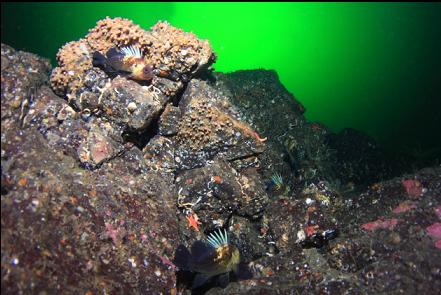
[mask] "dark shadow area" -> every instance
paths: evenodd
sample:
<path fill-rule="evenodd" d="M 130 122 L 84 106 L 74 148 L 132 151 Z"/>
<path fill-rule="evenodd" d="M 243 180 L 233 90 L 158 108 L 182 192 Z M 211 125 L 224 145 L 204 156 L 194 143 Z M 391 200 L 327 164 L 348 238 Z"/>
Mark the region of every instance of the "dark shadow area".
<path fill-rule="evenodd" d="M 152 138 L 158 134 L 159 126 L 159 116 L 156 120 L 152 121 L 151 125 L 143 131 L 141 132 L 126 130 L 123 134 L 123 138 L 125 142 L 129 142 L 134 144 L 135 146 L 141 150 L 145 147 Z"/>

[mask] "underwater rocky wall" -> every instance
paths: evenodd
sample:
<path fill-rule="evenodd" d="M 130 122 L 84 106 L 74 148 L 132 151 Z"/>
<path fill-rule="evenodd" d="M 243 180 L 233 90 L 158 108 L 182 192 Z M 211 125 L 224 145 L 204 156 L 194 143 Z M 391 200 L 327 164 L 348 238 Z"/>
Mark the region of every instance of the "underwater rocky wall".
<path fill-rule="evenodd" d="M 173 262 L 178 245 L 190 246 L 217 228 L 227 229 L 231 243 L 238 247 L 247 277 L 236 272 L 225 289 L 218 287 L 215 278 L 192 293 L 225 294 L 315 293 L 338 294 L 345 292 L 375 294 L 405 291 L 428 294 L 441 288 L 440 215 L 441 167 L 431 167 L 392 179 L 393 164 L 371 138 L 352 129 L 334 135 L 323 124 L 309 122 L 303 117 L 304 107 L 279 83 L 276 72 L 259 70 L 224 74 L 211 72 L 210 67 L 217 57 L 207 41 L 160 21 L 148 32 L 124 18 L 100 20 L 83 39 L 65 44 L 57 54 L 58 66 L 52 70 L 48 60 L 1 44 L 1 204 L 2 292 L 8 293 L 125 294 L 189 294 L 194 274 L 183 274 Z M 93 64 L 93 54 L 128 45 L 138 45 L 155 72 L 152 81 L 139 81 L 120 75 L 113 76 Z"/>

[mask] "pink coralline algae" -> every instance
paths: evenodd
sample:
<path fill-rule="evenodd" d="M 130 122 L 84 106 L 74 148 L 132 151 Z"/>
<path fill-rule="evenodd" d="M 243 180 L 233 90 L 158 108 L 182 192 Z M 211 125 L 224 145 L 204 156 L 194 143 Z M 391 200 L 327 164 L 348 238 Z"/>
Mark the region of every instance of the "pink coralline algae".
<path fill-rule="evenodd" d="M 363 224 L 361 227 L 366 230 L 371 231 L 375 231 L 375 230 L 380 228 L 383 229 L 387 229 L 391 230 L 395 228 L 395 227 L 398 223 L 398 219 L 392 218 L 393 219 L 389 219 L 379 218 L 378 220 Z"/>
<path fill-rule="evenodd" d="M 426 228 L 427 233 L 431 236 L 437 240 L 441 239 L 441 223 L 435 223 L 430 226 Z"/>
<path fill-rule="evenodd" d="M 107 237 L 111 238 L 113 242 L 115 245 L 119 245 L 121 241 L 121 239 L 125 234 L 125 229 L 121 228 L 114 228 L 112 224 L 108 223 L 105 223 Z M 119 225 L 123 225 L 125 221 L 121 221 Z"/>
<path fill-rule="evenodd" d="M 160 256 L 161 262 L 165 265 L 169 266 L 172 270 L 175 270 L 176 269 L 176 265 L 172 262 L 166 257 L 164 256 Z"/>
<path fill-rule="evenodd" d="M 392 212 L 396 214 L 399 213 L 403 213 L 415 208 L 416 208 L 416 205 L 412 202 L 410 202 L 406 201 L 401 203 L 395 208 L 394 208 Z"/>
<path fill-rule="evenodd" d="M 436 248 L 441 249 L 441 223 L 435 223 L 430 226 L 426 228 L 427 233 L 433 238 L 436 240 L 435 245 Z"/>
<path fill-rule="evenodd" d="M 402 183 L 408 195 L 415 198 L 419 198 L 422 194 L 422 189 L 423 189 L 421 184 L 419 181 L 411 179 L 406 179 L 408 180 L 402 180 Z"/>

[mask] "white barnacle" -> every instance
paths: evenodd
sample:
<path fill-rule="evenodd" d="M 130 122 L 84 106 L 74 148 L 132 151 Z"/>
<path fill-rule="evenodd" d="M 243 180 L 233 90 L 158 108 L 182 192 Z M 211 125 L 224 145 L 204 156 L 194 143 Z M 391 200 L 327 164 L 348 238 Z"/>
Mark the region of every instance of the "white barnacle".
<path fill-rule="evenodd" d="M 216 219 L 218 220 L 213 220 L 212 222 L 215 226 L 220 227 L 222 227 L 224 225 L 224 221 L 221 219 Z"/>
<path fill-rule="evenodd" d="M 133 112 L 137 109 L 137 106 L 135 102 L 130 102 L 127 107 L 128 111 L 132 113 Z"/>
<path fill-rule="evenodd" d="M 88 56 L 90 55 L 89 51 L 87 47 L 84 43 L 80 43 L 79 47 L 84 54 Z"/>
<path fill-rule="evenodd" d="M 137 266 L 136 262 L 134 258 L 135 257 L 132 257 L 127 260 L 130 262 L 131 267 L 133 267 L 133 268 Z"/>
<path fill-rule="evenodd" d="M 74 94 L 69 93 L 67 94 L 66 95 L 67 99 L 68 97 L 68 103 L 71 103 L 74 99 L 75 101 L 76 96 Z"/>
<path fill-rule="evenodd" d="M 15 257 L 15 258 L 12 259 L 11 262 L 13 265 L 18 265 L 19 263 L 19 259 Z"/>
<path fill-rule="evenodd" d="M 306 233 L 302 230 L 301 230 L 297 232 L 297 240 L 294 242 L 298 243 L 304 241 L 306 238 Z"/>
<path fill-rule="evenodd" d="M 306 198 L 308 199 L 305 199 L 305 203 L 308 205 L 309 205 L 315 202 L 315 201 L 310 198 Z"/>

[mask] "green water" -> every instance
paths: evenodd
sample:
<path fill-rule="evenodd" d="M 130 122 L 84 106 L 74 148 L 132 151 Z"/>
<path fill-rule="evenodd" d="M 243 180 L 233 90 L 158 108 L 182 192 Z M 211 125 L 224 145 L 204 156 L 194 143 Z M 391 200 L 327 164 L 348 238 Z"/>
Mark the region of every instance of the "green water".
<path fill-rule="evenodd" d="M 97 21 L 107 16 L 128 18 L 147 29 L 158 20 L 165 20 L 187 31 L 192 31 L 202 38 L 209 39 L 219 57 L 215 65 L 216 70 L 226 72 L 242 69 L 276 69 L 282 82 L 305 106 L 307 119 L 323 122 L 336 132 L 345 127 L 352 127 L 364 131 L 389 147 L 401 149 L 417 149 L 428 150 L 441 147 L 441 3 L 435 3 L 198 3 L 1 3 L 1 41 L 14 47 L 33 52 L 53 59 L 58 49 L 66 42 L 82 38 Z"/>

